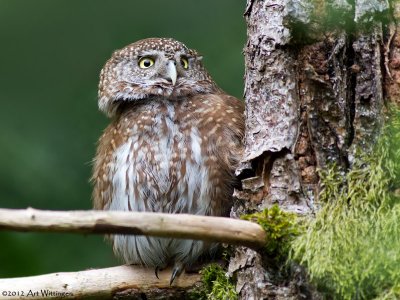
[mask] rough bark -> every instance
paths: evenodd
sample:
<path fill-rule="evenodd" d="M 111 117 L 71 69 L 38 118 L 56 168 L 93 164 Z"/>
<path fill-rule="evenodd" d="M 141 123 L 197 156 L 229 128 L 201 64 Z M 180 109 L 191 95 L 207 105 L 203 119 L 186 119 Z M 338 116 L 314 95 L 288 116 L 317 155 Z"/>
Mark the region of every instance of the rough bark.
<path fill-rule="evenodd" d="M 400 75 L 399 38 L 395 31 L 396 26 L 390 12 L 389 1 L 359 0 L 352 4 L 344 0 L 317 1 L 283 0 L 248 0 L 245 13 L 248 30 L 248 39 L 244 50 L 245 58 L 245 84 L 246 116 L 245 153 L 242 165 L 237 172 L 243 175 L 243 191 L 235 191 L 236 203 L 231 216 L 257 211 L 276 203 L 283 209 L 311 216 L 318 208 L 319 179 L 318 170 L 334 162 L 344 174 L 351 167 L 357 150 L 370 151 L 379 134 L 383 122 L 384 98 L 390 98 L 398 102 Z M 237 291 L 242 299 L 317 299 L 321 296 L 307 282 L 307 277 L 301 267 L 294 265 L 284 276 L 271 266 L 269 258 L 244 247 L 238 247 L 230 261 L 229 272 L 237 277 Z M 320 25 L 329 15 L 317 16 L 328 8 L 341 14 L 334 27 Z M 305 28 L 305 35 L 300 35 L 296 25 Z M 395 16 L 400 10 L 397 4 L 392 8 Z"/>

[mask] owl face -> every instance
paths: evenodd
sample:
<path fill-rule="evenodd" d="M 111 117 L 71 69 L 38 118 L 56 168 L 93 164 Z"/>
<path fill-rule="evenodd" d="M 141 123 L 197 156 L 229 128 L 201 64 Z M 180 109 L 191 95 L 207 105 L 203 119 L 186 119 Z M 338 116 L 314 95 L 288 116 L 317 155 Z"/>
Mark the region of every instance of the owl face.
<path fill-rule="evenodd" d="M 151 38 L 138 41 L 114 52 L 101 71 L 99 89 L 99 108 L 109 116 L 113 116 L 122 103 L 138 101 L 145 99 L 150 99 L 156 101 L 161 98 L 173 100 L 182 96 L 186 96 L 201 93 L 208 93 L 215 92 L 218 88 L 202 65 L 201 61 L 202 57 L 194 50 L 188 49 L 184 44 L 173 39 L 165 38 Z"/>

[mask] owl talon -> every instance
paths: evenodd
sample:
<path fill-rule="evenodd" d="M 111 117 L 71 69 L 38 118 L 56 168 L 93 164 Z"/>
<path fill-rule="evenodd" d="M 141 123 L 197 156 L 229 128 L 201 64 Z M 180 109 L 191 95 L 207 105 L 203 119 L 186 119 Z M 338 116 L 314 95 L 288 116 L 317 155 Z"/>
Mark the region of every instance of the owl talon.
<path fill-rule="evenodd" d="M 184 264 L 180 262 L 176 262 L 173 268 L 170 281 L 170 287 L 177 276 L 178 277 L 182 272 L 184 268 Z"/>
<path fill-rule="evenodd" d="M 156 275 L 157 279 L 160 279 L 158 275 L 158 272 L 161 270 L 159 266 L 156 266 L 155 269 L 155 277 Z"/>

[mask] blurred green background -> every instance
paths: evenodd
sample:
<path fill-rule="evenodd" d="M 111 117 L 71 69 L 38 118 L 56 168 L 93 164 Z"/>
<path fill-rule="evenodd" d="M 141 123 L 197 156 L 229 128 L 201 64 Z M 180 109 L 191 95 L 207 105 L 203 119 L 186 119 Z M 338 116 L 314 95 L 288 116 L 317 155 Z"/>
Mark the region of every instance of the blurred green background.
<path fill-rule="evenodd" d="M 246 1 L 216 0 L 175 0 L 171 1 L 155 0 L 138 1 L 134 0 L 0 0 L 0 207 L 11 208 L 21 208 L 32 207 L 41 209 L 62 210 L 91 209 L 91 187 L 88 181 L 91 171 L 91 161 L 95 151 L 95 143 L 108 121 L 97 109 L 97 83 L 100 70 L 113 51 L 139 39 L 150 37 L 173 37 L 204 54 L 204 63 L 217 83 L 226 91 L 241 98 L 243 87 L 243 61 L 242 50 L 246 39 L 245 24 L 242 16 Z M 62 271 L 73 271 L 117 265 L 118 261 L 113 257 L 111 247 L 103 242 L 103 236 L 63 234 L 0 232 L 0 277 L 24 276 Z"/>

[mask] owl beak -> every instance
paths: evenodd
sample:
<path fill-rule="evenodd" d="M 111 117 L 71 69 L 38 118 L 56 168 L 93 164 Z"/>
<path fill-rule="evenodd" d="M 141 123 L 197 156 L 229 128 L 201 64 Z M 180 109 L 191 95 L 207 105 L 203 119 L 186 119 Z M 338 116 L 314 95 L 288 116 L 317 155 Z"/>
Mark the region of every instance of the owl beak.
<path fill-rule="evenodd" d="M 166 75 L 167 79 L 171 80 L 173 85 L 175 85 L 177 78 L 177 74 L 176 65 L 175 61 L 171 60 L 169 60 L 167 64 Z"/>

